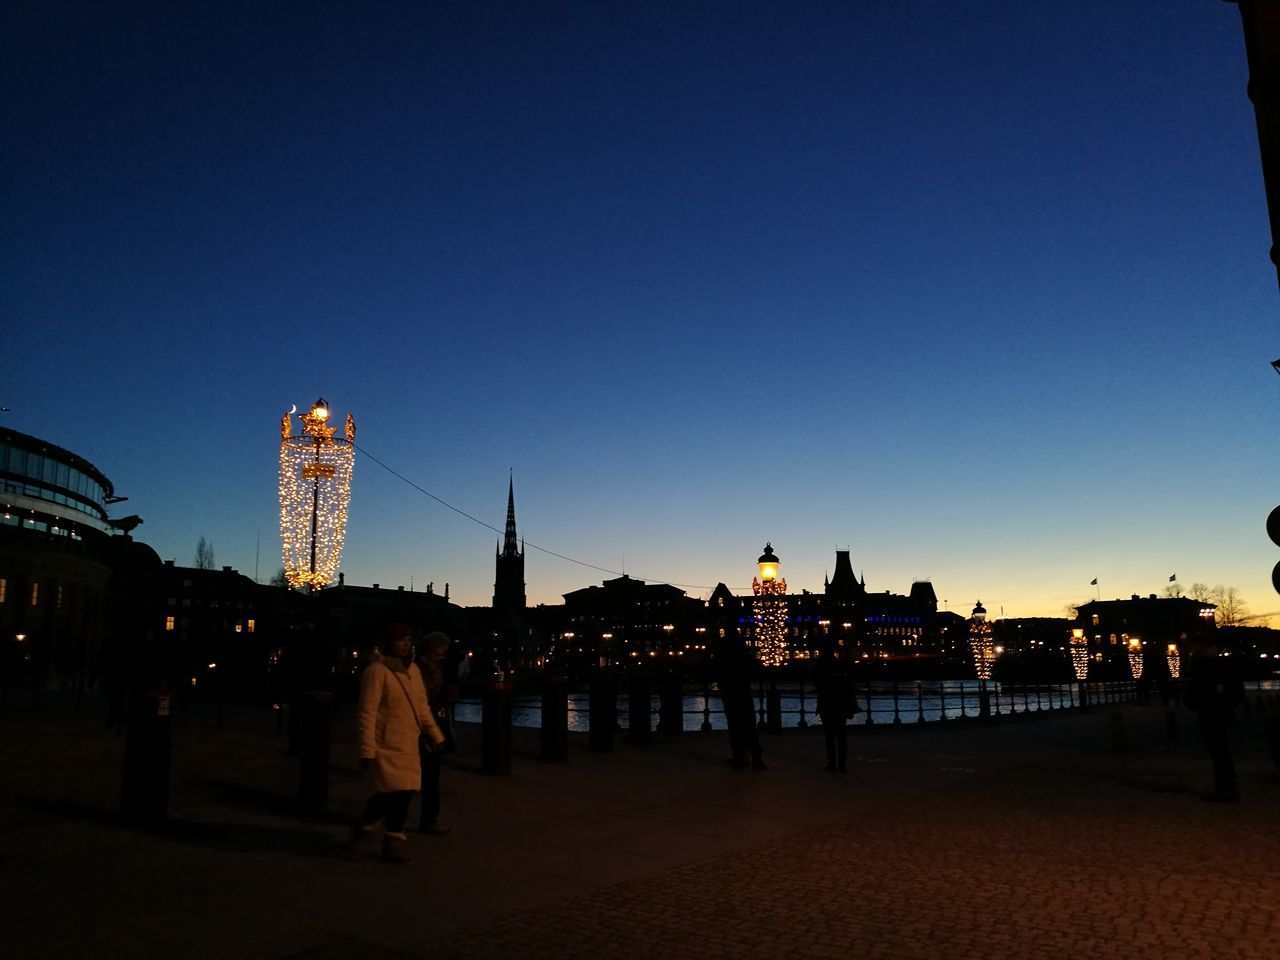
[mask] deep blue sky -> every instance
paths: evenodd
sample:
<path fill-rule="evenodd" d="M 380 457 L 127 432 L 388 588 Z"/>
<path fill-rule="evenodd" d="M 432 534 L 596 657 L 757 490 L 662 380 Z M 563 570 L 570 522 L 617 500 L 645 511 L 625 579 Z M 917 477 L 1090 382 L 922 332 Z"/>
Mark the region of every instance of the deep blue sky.
<path fill-rule="evenodd" d="M 1274 432 L 1277 295 L 1239 19 L 1233 6 L 1199 0 L 1052 3 L 923 1 L 896 3 L 473 3 L 7 4 L 2 15 L 3 139 L 0 206 L 3 423 L 83 453 L 113 479 L 159 553 L 188 563 L 202 534 L 223 562 L 253 574 L 258 536 L 264 580 L 279 565 L 275 476 L 280 413 L 322 395 L 357 418 L 360 444 L 433 493 L 501 527 L 509 468 L 514 468 L 520 531 L 535 543 L 635 576 L 699 585 L 749 583 L 760 548 L 771 539 L 793 588 L 819 589 L 837 546 L 848 546 L 870 589 L 902 591 L 927 576 L 951 608 L 1049 616 L 1084 598 L 1159 591 L 1168 577 L 1238 585 L 1258 614 L 1275 609 L 1263 519 L 1280 494 Z M 495 537 L 358 459 L 343 569 L 353 583 L 450 585 L 461 602 L 488 602 Z M 605 576 L 529 550 L 529 600 L 546 601 Z"/>

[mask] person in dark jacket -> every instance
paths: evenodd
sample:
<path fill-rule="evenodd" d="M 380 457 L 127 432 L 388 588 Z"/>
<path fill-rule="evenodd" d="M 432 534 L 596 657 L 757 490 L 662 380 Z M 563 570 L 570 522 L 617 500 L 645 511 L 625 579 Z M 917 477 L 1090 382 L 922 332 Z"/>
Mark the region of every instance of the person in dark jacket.
<path fill-rule="evenodd" d="M 1200 733 L 1214 768 L 1214 790 L 1204 799 L 1218 801 L 1235 801 L 1239 799 L 1237 776 L 1229 745 L 1228 728 L 1234 721 L 1234 708 L 1244 702 L 1244 689 L 1236 656 L 1224 649 L 1216 636 L 1201 640 L 1195 647 L 1188 670 L 1187 689 L 1182 702 L 1196 712 Z"/>
<path fill-rule="evenodd" d="M 838 651 L 831 649 L 824 651 L 819 662 L 817 676 L 817 709 L 822 724 L 826 748 L 827 761 L 826 770 L 844 772 L 847 768 L 847 723 L 857 709 L 853 689 L 844 664 L 840 661 Z"/>
<path fill-rule="evenodd" d="M 730 765 L 737 769 L 746 768 L 750 755 L 750 765 L 757 770 L 766 770 L 756 722 L 751 685 L 757 666 L 756 660 L 740 639 L 735 637 L 726 640 L 722 646 L 718 674 L 719 690 L 729 735 L 731 751 Z"/>
<path fill-rule="evenodd" d="M 450 828 L 439 822 L 442 752 L 452 749 L 453 735 L 448 698 L 447 656 L 450 644 L 448 636 L 440 632 L 432 632 L 425 637 L 417 652 L 416 660 L 423 678 L 431 711 L 436 724 L 445 738 L 441 750 L 432 749 L 428 744 L 421 744 L 421 807 L 419 831 L 425 834 L 440 836 L 450 833 Z"/>

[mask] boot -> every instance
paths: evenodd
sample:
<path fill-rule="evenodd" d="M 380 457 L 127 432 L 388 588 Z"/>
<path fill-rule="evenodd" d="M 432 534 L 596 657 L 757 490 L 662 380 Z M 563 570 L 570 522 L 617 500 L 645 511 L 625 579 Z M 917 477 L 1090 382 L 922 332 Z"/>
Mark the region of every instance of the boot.
<path fill-rule="evenodd" d="M 349 831 L 347 848 L 349 857 L 353 859 L 359 859 L 365 855 L 369 842 L 375 838 L 378 823 L 372 825 L 354 824 Z"/>
<path fill-rule="evenodd" d="M 413 859 L 408 855 L 406 847 L 406 838 L 387 835 L 384 840 L 381 860 L 396 865 L 410 865 L 414 863 Z"/>

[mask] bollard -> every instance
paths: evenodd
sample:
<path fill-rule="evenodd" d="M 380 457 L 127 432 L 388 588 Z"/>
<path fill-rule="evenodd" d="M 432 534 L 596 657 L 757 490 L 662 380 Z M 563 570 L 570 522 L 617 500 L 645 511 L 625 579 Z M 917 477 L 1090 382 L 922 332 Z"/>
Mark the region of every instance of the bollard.
<path fill-rule="evenodd" d="M 589 750 L 601 752 L 613 751 L 614 732 L 617 726 L 616 679 L 614 675 L 603 671 L 592 674 L 589 691 Z"/>
<path fill-rule="evenodd" d="M 1117 712 L 1112 712 L 1110 716 L 1109 730 L 1110 734 L 1110 748 L 1113 753 L 1122 754 L 1127 753 L 1128 749 L 1124 714 Z"/>
<path fill-rule="evenodd" d="M 684 721 L 683 698 L 683 683 L 679 674 L 672 672 L 665 673 L 661 680 L 658 732 L 663 735 L 673 735 L 682 733 Z"/>
<path fill-rule="evenodd" d="M 773 678 L 770 678 L 766 694 L 766 731 L 771 734 L 780 734 L 783 728 L 782 724 L 781 701 L 780 693 Z"/>
<path fill-rule="evenodd" d="M 151 829 L 162 827 L 167 820 L 171 754 L 171 695 L 166 691 L 149 690 L 137 693 L 132 697 L 127 722 L 122 782 L 121 813 L 125 822 Z"/>
<path fill-rule="evenodd" d="M 568 721 L 567 678 L 562 676 L 546 676 L 544 680 L 542 697 L 541 736 L 541 759 L 547 762 L 565 762 L 568 758 Z"/>
<path fill-rule="evenodd" d="M 650 738 L 650 681 L 649 676 L 632 671 L 628 677 L 628 707 L 629 729 L 627 738 L 628 742 L 640 744 L 648 743 Z"/>
<path fill-rule="evenodd" d="M 1273 714 L 1265 719 L 1263 726 L 1264 738 L 1268 748 L 1268 752 L 1275 767 L 1274 775 L 1280 780 L 1280 715 Z"/>
<path fill-rule="evenodd" d="M 1165 723 L 1167 739 L 1171 741 L 1176 741 L 1180 738 L 1179 719 L 1178 714 L 1173 710 L 1166 710 Z"/>
<path fill-rule="evenodd" d="M 991 721 L 991 706 L 990 693 L 983 682 L 979 689 L 979 708 L 978 716 L 985 722 Z"/>
<path fill-rule="evenodd" d="M 481 768 L 484 773 L 494 775 L 509 775 L 511 770 L 512 716 L 512 682 L 494 678 L 486 682 L 482 699 Z"/>
<path fill-rule="evenodd" d="M 312 690 L 303 692 L 299 702 L 298 745 L 299 767 L 299 809 L 305 813 L 314 813 L 324 809 L 328 799 L 331 721 L 333 694 L 328 691 Z"/>

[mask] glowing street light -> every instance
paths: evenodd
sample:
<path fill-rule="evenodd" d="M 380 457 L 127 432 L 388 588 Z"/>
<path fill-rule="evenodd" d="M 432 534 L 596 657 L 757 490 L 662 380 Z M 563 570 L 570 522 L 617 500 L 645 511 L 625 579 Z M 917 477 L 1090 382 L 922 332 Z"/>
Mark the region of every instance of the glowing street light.
<path fill-rule="evenodd" d="M 1088 642 L 1083 629 L 1079 628 L 1073 628 L 1071 634 L 1071 659 L 1075 677 L 1079 682 L 1087 679 L 1089 664 Z"/>
<path fill-rule="evenodd" d="M 286 578 L 291 586 L 316 589 L 328 585 L 337 571 L 345 534 L 353 461 L 355 428 L 353 415 L 347 414 L 344 437 L 336 437 L 337 428 L 326 426 L 331 415 L 328 403 L 320 397 L 309 411 L 300 415 L 302 430 L 295 436 L 291 422 L 296 406 L 282 417 L 279 477 L 279 495 L 283 560 Z"/>
<path fill-rule="evenodd" d="M 1128 638 L 1128 662 L 1132 678 L 1136 681 L 1142 678 L 1144 666 L 1143 643 L 1137 636 Z"/>
<path fill-rule="evenodd" d="M 772 551 L 771 543 L 767 543 L 764 552 L 758 559 L 758 576 L 753 578 L 754 610 L 757 638 L 756 646 L 761 664 L 766 667 L 777 667 L 785 663 L 787 646 L 786 637 L 787 604 L 783 598 L 787 588 L 786 581 L 778 576 L 780 560 Z"/>

